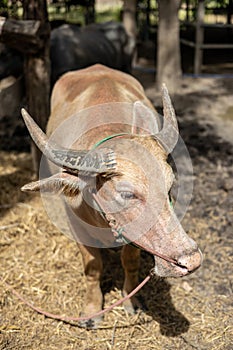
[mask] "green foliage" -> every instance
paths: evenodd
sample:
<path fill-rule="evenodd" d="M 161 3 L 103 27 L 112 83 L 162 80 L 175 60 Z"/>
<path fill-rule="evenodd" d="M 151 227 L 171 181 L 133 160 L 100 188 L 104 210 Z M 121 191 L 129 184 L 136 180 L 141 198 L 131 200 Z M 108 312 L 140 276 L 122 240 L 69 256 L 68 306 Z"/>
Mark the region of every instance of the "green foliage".
<path fill-rule="evenodd" d="M 0 0 L 0 8 L 7 8 L 8 1 L 6 0 Z"/>
<path fill-rule="evenodd" d="M 226 8 L 228 6 L 229 0 L 206 0 L 206 3 L 208 7 L 213 8 L 225 7 Z"/>
<path fill-rule="evenodd" d="M 83 25 L 85 24 L 84 13 L 84 8 L 78 7 L 80 6 L 74 7 L 73 6 L 72 11 L 66 13 L 65 8 L 61 8 L 60 11 L 56 11 L 56 10 L 53 6 L 49 5 L 48 7 L 49 19 L 52 20 L 60 20 L 65 19 L 67 22 L 72 23 Z M 103 22 L 112 20 L 119 21 L 120 21 L 120 13 L 121 9 L 119 8 L 113 8 L 111 9 L 105 9 L 97 11 L 96 10 L 95 18 L 95 22 Z"/>
<path fill-rule="evenodd" d="M 3 12 L 8 10 L 8 1 L 6 0 L 0 0 L 0 14 Z"/>
<path fill-rule="evenodd" d="M 223 7 L 227 7 L 229 3 L 229 0 L 205 0 L 205 5 L 209 7 L 210 8 L 216 8 Z M 198 0 L 189 0 L 189 3 L 191 7 L 196 7 L 196 6 L 198 2 Z M 182 0 L 182 3 L 186 3 L 186 0 Z"/>
<path fill-rule="evenodd" d="M 102 9 L 104 10 L 99 9 L 99 11 L 96 11 L 96 22 L 104 22 L 113 20 L 116 21 L 121 21 L 121 12 L 122 8 L 117 6 L 112 8 L 106 9 Z"/>

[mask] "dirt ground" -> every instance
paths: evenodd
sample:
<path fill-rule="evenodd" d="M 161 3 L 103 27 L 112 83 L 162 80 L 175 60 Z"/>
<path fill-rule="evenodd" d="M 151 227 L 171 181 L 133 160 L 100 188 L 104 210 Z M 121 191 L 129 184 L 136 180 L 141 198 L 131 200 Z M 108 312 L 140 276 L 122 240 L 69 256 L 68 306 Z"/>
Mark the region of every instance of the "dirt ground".
<path fill-rule="evenodd" d="M 181 134 L 189 150 L 194 169 L 194 190 L 191 204 L 182 223 L 187 232 L 197 241 L 204 253 L 203 266 L 195 273 L 182 279 L 153 279 L 140 291 L 140 295 L 145 298 L 148 310 L 140 312 L 134 316 L 129 316 L 120 305 L 106 314 L 101 328 L 97 330 L 86 330 L 78 327 L 75 322 L 63 322 L 47 318 L 33 311 L 16 298 L 3 282 L 1 283 L 0 294 L 1 317 L 0 322 L 0 350 L 42 350 L 57 349 L 62 350 L 79 349 L 85 350 L 122 349 L 192 350 L 233 350 L 232 296 L 233 292 L 232 251 L 233 191 L 233 79 L 184 78 L 181 87 L 174 98 Z M 53 313 L 78 316 L 82 305 L 82 300 L 85 290 L 85 283 L 80 254 L 75 243 L 60 233 L 50 222 L 37 195 L 28 195 L 20 192 L 20 187 L 34 178 L 29 152 L 29 138 L 20 119 L 16 121 L 5 120 L 0 122 L 1 149 L 0 154 L 0 252 L 0 262 L 1 280 L 5 281 L 37 306 Z M 106 263 L 102 283 L 106 306 L 121 298 L 121 288 L 123 280 L 119 251 L 103 250 Z M 145 86 L 147 94 L 152 100 L 157 108 L 162 108 L 159 94 L 155 91 L 153 74 L 135 72 Z M 141 260 L 140 279 L 144 278 L 153 266 L 153 261 L 150 255 L 143 251 Z"/>

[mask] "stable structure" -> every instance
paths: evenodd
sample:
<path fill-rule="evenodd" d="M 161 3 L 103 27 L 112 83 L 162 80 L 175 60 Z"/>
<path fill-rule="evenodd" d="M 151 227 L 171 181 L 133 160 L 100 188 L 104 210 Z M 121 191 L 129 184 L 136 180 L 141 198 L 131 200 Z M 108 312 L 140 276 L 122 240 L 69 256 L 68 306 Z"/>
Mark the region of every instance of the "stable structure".
<path fill-rule="evenodd" d="M 220 50 L 225 49 L 233 49 L 233 44 L 229 42 L 230 43 L 205 43 L 204 40 L 205 31 L 209 28 L 215 29 L 213 28 L 226 29 L 233 30 L 233 25 L 231 22 L 233 11 L 233 1 L 229 0 L 229 4 L 225 13 L 227 17 L 227 24 L 221 24 L 218 23 L 214 24 L 209 24 L 204 22 L 205 14 L 207 9 L 205 5 L 205 0 L 199 0 L 197 5 L 196 12 L 196 18 L 195 22 L 187 22 L 182 25 L 184 25 L 193 27 L 195 30 L 195 36 L 193 40 L 189 40 L 182 37 L 180 39 L 181 43 L 190 47 L 194 48 L 194 74 L 197 75 L 201 73 L 203 60 L 203 51 L 210 49 L 216 49 Z M 189 1 L 186 1 L 186 7 L 187 5 L 186 13 L 189 14 Z M 215 11 L 213 11 L 216 15 L 217 8 Z M 189 16 L 185 18 L 189 18 Z"/>

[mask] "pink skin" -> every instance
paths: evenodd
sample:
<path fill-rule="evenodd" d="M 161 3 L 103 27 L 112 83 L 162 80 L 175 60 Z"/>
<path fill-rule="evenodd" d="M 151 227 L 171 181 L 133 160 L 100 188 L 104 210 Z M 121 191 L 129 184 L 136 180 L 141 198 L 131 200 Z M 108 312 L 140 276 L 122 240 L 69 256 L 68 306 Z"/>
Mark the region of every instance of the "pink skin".
<path fill-rule="evenodd" d="M 125 227 L 126 237 L 131 241 L 150 252 L 157 251 L 166 256 L 175 260 L 176 263 L 168 262 L 154 255 L 155 263 L 154 271 L 158 276 L 165 277 L 181 277 L 195 271 L 202 264 L 202 255 L 195 242 L 186 234 L 177 218 L 175 213 L 169 202 L 168 194 L 173 182 L 174 176 L 170 167 L 164 160 L 164 156 L 158 155 L 158 144 L 149 137 L 143 139 L 143 147 L 149 148 L 151 152 L 155 151 L 155 155 L 157 163 L 156 166 L 160 168 L 161 178 L 159 182 L 157 176 L 155 186 L 148 187 L 151 180 L 149 167 L 152 167 L 150 162 L 143 161 L 143 168 L 128 160 L 133 159 L 134 147 L 132 145 L 132 156 L 130 146 L 127 149 L 127 158 L 124 160 L 124 151 L 121 149 L 121 158 L 118 159 L 118 165 L 117 172 L 123 175 L 112 177 L 111 181 L 102 183 L 99 190 L 99 194 L 106 204 L 105 212 L 108 212 L 108 204 L 114 197 L 114 204 L 111 204 L 111 211 L 115 205 L 116 212 L 110 215 L 121 227 Z M 143 231 L 141 235 L 139 227 L 145 226 L 145 221 L 149 221 L 152 218 L 150 229 Z M 161 191 L 156 184 L 158 182 L 167 190 Z M 120 198 L 122 193 L 130 198 L 124 199 Z M 135 141 L 140 144 L 140 138 Z M 159 209 L 155 204 L 159 202 Z M 157 195 L 157 202 L 154 200 Z"/>
<path fill-rule="evenodd" d="M 169 192 L 172 185 L 174 176 L 170 167 L 167 163 L 167 156 L 175 146 L 178 136 L 178 129 L 175 114 L 166 89 L 163 92 L 163 104 L 164 110 L 163 127 L 158 133 L 153 131 L 151 136 L 143 134 L 136 136 L 130 136 L 125 139 L 108 141 L 103 144 L 113 150 L 116 157 L 116 169 L 106 177 L 102 174 L 96 174 L 96 187 L 87 182 L 87 186 L 98 190 L 98 195 L 104 202 L 104 210 L 108 215 L 108 219 L 116 222 L 121 228 L 125 227 L 125 234 L 128 239 L 154 255 L 155 264 L 154 271 L 158 276 L 182 277 L 194 271 L 201 265 L 202 255 L 196 244 L 184 231 L 169 203 Z M 132 128 L 126 127 L 128 119 L 119 121 L 117 119 L 123 110 L 119 110 L 118 102 L 124 102 L 134 106 L 134 118 L 138 114 L 145 122 L 145 127 L 150 126 L 150 116 L 155 112 L 142 87 L 132 76 L 123 73 L 100 65 L 96 65 L 85 69 L 65 74 L 55 85 L 51 100 L 51 113 L 47 127 L 47 135 L 51 136 L 64 121 L 68 121 L 68 127 L 63 129 L 61 137 L 56 141 L 64 147 L 72 148 L 76 150 L 90 150 L 96 142 L 112 134 L 123 132 L 130 133 Z M 80 179 L 76 173 L 63 172 L 46 179 L 24 186 L 23 191 L 39 191 L 63 194 L 73 213 L 79 217 L 80 226 L 75 218 L 67 216 L 70 225 L 79 237 L 90 237 L 90 240 L 100 239 L 100 236 L 96 237 L 97 228 L 107 228 L 107 224 L 97 210 L 84 201 L 81 191 L 85 186 L 85 179 Z M 102 309 L 103 297 L 100 287 L 100 280 L 103 267 L 103 263 L 99 248 L 89 246 L 85 243 L 79 245 L 83 260 L 84 271 L 86 278 L 86 293 L 83 310 L 84 315 L 92 314 Z M 138 283 L 138 271 L 140 264 L 140 250 L 129 245 L 124 245 L 122 251 L 121 259 L 125 274 L 125 278 L 123 286 L 123 294 L 127 296 Z M 76 138 L 77 142 L 70 140 L 71 135 L 76 136 L 73 129 L 75 119 L 71 118 L 87 107 L 105 106 L 113 102 L 118 104 L 105 109 L 107 120 L 104 128 L 100 123 L 98 129 L 92 124 L 104 116 L 102 109 L 91 109 L 82 125 L 87 132 Z M 47 140 L 43 135 L 42 131 L 36 132 L 35 126 L 30 127 L 31 122 L 24 115 L 26 123 L 34 140 L 42 151 L 46 150 Z M 126 303 L 125 307 L 130 313 L 138 304 L 138 299 L 134 298 Z M 168 262 L 152 252 L 159 252 L 175 261 Z M 97 327 L 99 320 L 94 319 L 91 325 L 84 322 L 83 327 Z M 81 222 L 88 224 L 93 229 L 87 230 Z M 115 238 L 110 232 L 110 237 L 110 242 Z M 114 122 L 109 123 L 110 116 Z M 137 122 L 133 129 L 137 130 Z M 105 239 L 105 229 L 102 238 Z"/>

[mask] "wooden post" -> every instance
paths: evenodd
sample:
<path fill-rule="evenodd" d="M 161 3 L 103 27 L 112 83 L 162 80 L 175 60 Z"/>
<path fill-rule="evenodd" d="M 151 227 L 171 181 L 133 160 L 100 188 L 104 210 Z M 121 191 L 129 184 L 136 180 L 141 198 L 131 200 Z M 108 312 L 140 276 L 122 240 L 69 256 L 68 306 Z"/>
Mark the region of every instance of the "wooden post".
<path fill-rule="evenodd" d="M 201 72 L 202 63 L 203 59 L 203 49 L 202 47 L 204 39 L 204 30 L 203 23 L 204 25 L 205 5 L 205 1 L 203 0 L 199 0 L 198 3 L 196 19 L 196 35 L 195 46 L 194 65 L 194 74 L 200 74 Z"/>
<path fill-rule="evenodd" d="M 84 8 L 85 25 L 87 25 L 95 22 L 95 0 L 91 0 L 87 1 L 87 3 Z"/>
<path fill-rule="evenodd" d="M 147 0 L 146 16 L 147 33 L 148 32 L 149 34 L 151 24 L 150 21 L 151 4 L 151 1 L 149 0 Z"/>
<path fill-rule="evenodd" d="M 48 19 L 47 6 L 46 0 L 23 0 L 24 19 L 31 20 L 36 20 L 40 21 L 43 32 L 43 36 L 40 37 L 43 41 L 43 45 L 36 54 L 30 53 L 25 56 L 25 78 L 28 108 L 29 112 L 40 127 L 45 130 L 50 110 L 49 95 L 50 97 L 50 63 L 49 48 L 50 28 Z M 31 149 L 32 154 L 34 171 L 38 173 L 41 156 L 40 152 L 33 143 Z"/>
<path fill-rule="evenodd" d="M 227 24 L 231 24 L 231 19 L 233 12 L 233 0 L 229 0 L 227 11 Z"/>
<path fill-rule="evenodd" d="M 186 21 L 189 22 L 190 18 L 189 14 L 189 10 L 190 0 L 186 0 Z"/>
<path fill-rule="evenodd" d="M 0 41 L 5 43 L 6 45 L 19 51 L 23 53 L 27 53 L 36 54 L 44 45 L 44 40 L 40 38 L 43 37 L 43 29 L 41 25 L 40 21 L 27 20 L 22 20 L 8 19 L 4 17 L 0 17 Z"/>

